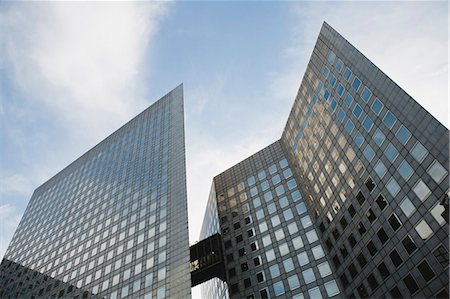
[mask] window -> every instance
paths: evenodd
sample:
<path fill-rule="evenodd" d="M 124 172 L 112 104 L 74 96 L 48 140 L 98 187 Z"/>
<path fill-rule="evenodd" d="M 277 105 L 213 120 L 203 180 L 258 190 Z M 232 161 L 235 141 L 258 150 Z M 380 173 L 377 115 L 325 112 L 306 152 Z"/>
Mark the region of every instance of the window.
<path fill-rule="evenodd" d="M 352 248 L 356 245 L 357 242 L 353 235 L 354 234 L 350 234 L 350 237 L 349 235 L 348 240 Z"/>
<path fill-rule="evenodd" d="M 371 192 L 372 192 L 375 187 L 375 185 L 371 177 L 369 177 L 365 183 L 366 186 L 370 193 Z"/>
<path fill-rule="evenodd" d="M 354 137 L 354 141 L 358 147 L 362 147 L 360 146 L 362 145 L 364 141 L 364 137 L 358 132 L 357 132 Z"/>
<path fill-rule="evenodd" d="M 372 241 L 369 241 L 369 242 L 366 247 L 367 247 L 368 250 L 372 257 L 375 256 L 376 252 L 377 254 L 377 249 L 375 245 Z"/>
<path fill-rule="evenodd" d="M 339 108 L 337 116 L 338 121 L 341 122 L 343 121 L 345 117 L 345 113 L 343 109 L 341 108 Z"/>
<path fill-rule="evenodd" d="M 424 160 L 428 153 L 428 152 L 424 146 L 418 141 L 417 142 L 411 151 L 411 155 L 420 163 Z"/>
<path fill-rule="evenodd" d="M 349 119 L 348 119 L 345 126 L 346 131 L 350 134 L 352 133 L 355 126 L 354 126 L 353 122 Z"/>
<path fill-rule="evenodd" d="M 324 252 L 321 246 L 322 245 L 318 245 L 314 247 L 313 246 L 312 251 L 313 255 L 316 261 L 317 260 L 321 258 L 321 257 L 325 256 Z"/>
<path fill-rule="evenodd" d="M 349 214 L 351 215 L 352 219 L 356 213 L 356 211 L 352 204 L 350 204 L 348 208 Z"/>
<path fill-rule="evenodd" d="M 443 205 L 439 203 L 435 205 L 435 206 L 430 212 L 438 223 L 441 225 L 445 224 L 446 220 L 442 217 L 442 213 L 443 214 L 445 210 Z"/>
<path fill-rule="evenodd" d="M 309 263 L 309 259 L 307 253 L 305 252 L 303 252 L 299 254 L 298 253 L 297 258 L 299 262 L 300 266 L 303 266 Z"/>
<path fill-rule="evenodd" d="M 280 272 L 278 264 L 274 264 L 276 265 L 272 265 L 269 269 L 270 275 L 271 273 L 271 278 L 273 279 L 279 276 L 280 276 Z"/>
<path fill-rule="evenodd" d="M 447 251 L 443 245 L 439 245 L 439 247 L 434 250 L 433 253 L 433 254 L 437 260 L 444 268 L 448 266 L 449 262 L 449 256 Z"/>
<path fill-rule="evenodd" d="M 384 197 L 380 194 L 376 200 L 377 205 L 379 206 L 380 210 L 384 210 L 384 209 L 387 205 L 388 204 Z"/>
<path fill-rule="evenodd" d="M 261 260 L 259 256 L 254 258 L 253 259 L 254 265 L 255 267 L 260 265 L 261 264 Z"/>
<path fill-rule="evenodd" d="M 288 277 L 287 281 L 288 281 L 289 288 L 290 290 L 294 290 L 300 287 L 300 283 L 298 278 L 297 275 L 293 275 L 289 277 Z"/>
<path fill-rule="evenodd" d="M 372 138 L 373 138 L 374 142 L 379 146 L 381 146 L 383 143 L 385 139 L 385 135 L 382 133 L 380 129 L 377 129 L 374 134 Z"/>
<path fill-rule="evenodd" d="M 336 58 L 336 56 L 334 52 L 332 51 L 330 51 L 328 57 L 328 62 L 332 65 L 333 65 Z"/>
<path fill-rule="evenodd" d="M 269 262 L 275 259 L 275 254 L 273 249 L 269 249 L 271 250 L 266 251 L 266 258 L 268 262 Z"/>
<path fill-rule="evenodd" d="M 415 244 L 411 238 L 410 236 L 406 236 L 402 241 L 402 243 L 407 252 L 411 255 L 417 248 Z"/>
<path fill-rule="evenodd" d="M 261 282 L 263 282 L 265 280 L 264 277 L 264 273 L 262 272 L 258 273 L 256 274 L 258 275 L 256 275 L 258 283 Z"/>
<path fill-rule="evenodd" d="M 335 295 L 339 294 L 339 290 L 337 285 L 334 279 L 330 281 L 325 283 L 324 286 L 328 296 L 329 297 L 335 296 Z"/>
<path fill-rule="evenodd" d="M 332 111 L 334 112 L 337 107 L 337 103 L 335 99 L 333 98 L 330 105 Z"/>
<path fill-rule="evenodd" d="M 426 260 L 424 260 L 418 265 L 417 269 L 418 268 L 421 274 L 425 280 L 426 281 L 428 282 L 429 281 L 434 277 L 435 277 L 435 273 L 434 272 L 429 265 Z"/>
<path fill-rule="evenodd" d="M 280 254 L 282 256 L 283 256 L 289 253 L 289 249 L 287 244 L 285 243 L 281 244 L 280 244 L 278 248 L 279 248 Z"/>
<path fill-rule="evenodd" d="M 357 288 L 357 290 L 360 296 L 360 298 L 368 298 L 369 296 L 364 285 L 365 284 L 360 284 Z"/>
<path fill-rule="evenodd" d="M 322 263 L 317 266 L 321 277 L 323 278 L 331 274 L 332 272 L 330 267 L 328 263 L 329 262 L 326 262 Z"/>
<path fill-rule="evenodd" d="M 426 200 L 431 193 L 430 189 L 427 186 L 421 179 L 419 179 L 416 184 L 413 188 L 413 190 L 417 196 L 422 202 Z"/>
<path fill-rule="evenodd" d="M 351 263 L 348 268 L 348 270 L 352 278 L 355 278 L 357 275 L 357 271 L 353 263 Z"/>
<path fill-rule="evenodd" d="M 371 108 L 376 115 L 379 115 L 383 108 L 383 105 L 381 101 L 377 98 L 376 98 L 373 103 L 371 107 Z"/>
<path fill-rule="evenodd" d="M 399 166 L 398 170 L 400 174 L 405 180 L 406 181 L 408 181 L 412 174 L 413 174 L 413 170 L 411 166 L 404 160 L 400 166 Z"/>
<path fill-rule="evenodd" d="M 364 226 L 362 222 L 360 222 L 357 227 L 358 227 L 358 232 L 359 232 L 361 236 L 366 232 L 366 228 Z"/>
<path fill-rule="evenodd" d="M 323 298 L 320 291 L 319 287 L 315 287 L 313 288 L 308 290 L 308 293 L 311 299 L 321 299 Z"/>
<path fill-rule="evenodd" d="M 371 222 L 369 223 L 373 223 L 376 219 L 376 217 L 372 209 L 370 207 L 366 213 L 366 215 L 368 219 Z"/>
<path fill-rule="evenodd" d="M 404 214 L 408 217 L 410 217 L 414 212 L 416 210 L 415 207 L 408 197 L 405 197 L 402 202 L 401 201 L 400 207 Z"/>
<path fill-rule="evenodd" d="M 269 294 L 267 289 L 264 289 L 260 291 L 260 293 L 261 299 L 265 299 L 269 298 Z"/>
<path fill-rule="evenodd" d="M 389 240 L 389 238 L 384 229 L 383 228 L 379 228 L 381 229 L 377 232 L 377 235 L 383 245 L 384 244 Z"/>
<path fill-rule="evenodd" d="M 382 163 L 380 159 L 375 166 L 374 169 L 377 174 L 380 178 L 383 178 L 387 171 L 387 169 L 383 163 Z"/>
<path fill-rule="evenodd" d="M 402 124 L 396 133 L 396 135 L 395 135 L 400 142 L 404 145 L 407 143 L 411 136 L 411 134 L 408 129 L 406 129 Z"/>
<path fill-rule="evenodd" d="M 352 87 L 354 90 L 358 91 L 358 88 L 359 90 L 361 84 L 361 80 L 355 76 L 353 80 Z"/>
<path fill-rule="evenodd" d="M 391 129 L 394 125 L 396 121 L 396 119 L 394 115 L 389 111 L 387 111 L 386 115 L 384 117 L 383 121 L 388 128 Z"/>
<path fill-rule="evenodd" d="M 372 272 L 368 277 L 367 280 L 372 290 L 375 290 L 378 286 L 379 285 L 378 282 Z"/>
<path fill-rule="evenodd" d="M 245 263 L 241 264 L 241 271 L 244 272 L 248 270 L 249 269 L 248 266 L 247 262 L 243 262 Z"/>
<path fill-rule="evenodd" d="M 391 178 L 386 185 L 386 187 L 389 192 L 392 196 L 393 197 L 395 197 L 398 193 L 400 191 L 400 187 L 396 180 L 393 178 Z"/>
<path fill-rule="evenodd" d="M 386 157 L 393 163 L 399 154 L 397 149 L 390 143 L 389 144 L 386 149 L 385 152 Z"/>
<path fill-rule="evenodd" d="M 370 131 L 373 125 L 373 122 L 369 116 L 366 116 L 365 119 L 364 119 L 362 124 L 364 128 L 367 132 L 371 132 Z"/>
<path fill-rule="evenodd" d="M 241 227 L 239 222 L 235 223 L 234 224 L 233 226 L 235 230 L 239 229 Z"/>
<path fill-rule="evenodd" d="M 423 219 L 415 226 L 415 228 L 420 237 L 424 240 L 426 240 L 433 232 L 427 222 Z"/>
<path fill-rule="evenodd" d="M 443 180 L 447 173 L 447 172 L 443 166 L 436 160 L 434 160 L 434 161 L 428 169 L 427 171 L 428 173 L 437 184 L 438 184 Z"/>
<path fill-rule="evenodd" d="M 246 255 L 246 253 L 245 248 L 241 248 L 240 250 L 239 248 L 239 256 L 241 257 L 245 255 Z"/>
<path fill-rule="evenodd" d="M 366 158 L 369 162 L 371 162 L 375 155 L 375 153 L 371 147 L 369 146 L 371 145 L 367 145 L 365 148 L 363 153 Z"/>
<path fill-rule="evenodd" d="M 412 276 L 411 274 L 408 274 L 403 280 L 404 283 L 408 289 L 410 291 L 411 295 L 415 293 L 419 288 L 416 282 Z"/>
<path fill-rule="evenodd" d="M 245 280 L 244 278 L 244 286 L 245 288 L 249 288 L 251 286 L 251 282 L 250 278 L 246 278 Z"/>
<path fill-rule="evenodd" d="M 389 255 L 395 267 L 399 267 L 403 262 L 402 258 L 401 257 L 398 252 L 394 249 Z"/>
<path fill-rule="evenodd" d="M 402 299 L 403 297 L 400 291 L 396 285 L 395 287 L 394 287 L 389 291 L 392 298 L 397 298 Z"/>
<path fill-rule="evenodd" d="M 398 230 L 398 229 L 401 225 L 401 224 L 396 215 L 395 214 L 394 212 L 389 218 L 388 221 L 390 225 L 394 231 Z"/>
<path fill-rule="evenodd" d="M 384 280 L 390 275 L 390 273 L 388 269 L 384 263 L 385 262 L 381 262 L 378 266 L 379 267 L 377 267 L 380 274 Z"/>
<path fill-rule="evenodd" d="M 365 87 L 364 88 L 362 92 L 361 97 L 366 103 L 370 100 L 371 95 L 372 97 L 372 92 L 367 86 Z"/>
<path fill-rule="evenodd" d="M 350 78 L 352 73 L 350 69 L 348 68 L 347 67 L 344 73 L 344 79 L 347 81 L 349 81 Z"/>
<path fill-rule="evenodd" d="M 367 263 L 366 257 L 365 259 L 363 252 L 362 254 L 362 252 L 357 256 L 357 260 L 361 268 L 362 269 Z"/>
<path fill-rule="evenodd" d="M 349 108 L 351 107 L 353 101 L 353 97 L 348 93 L 347 93 L 345 98 L 344 101 L 345 105 Z"/>
<path fill-rule="evenodd" d="M 293 270 L 294 268 L 294 264 L 291 258 L 287 258 L 287 259 L 283 261 L 283 265 L 285 270 L 285 273 L 287 273 Z"/>
<path fill-rule="evenodd" d="M 308 284 L 315 281 L 316 279 L 313 271 L 312 268 L 310 268 L 302 272 L 303 277 L 306 284 Z"/>
<path fill-rule="evenodd" d="M 343 63 L 339 58 L 336 63 L 335 67 L 339 74 L 340 72 L 341 74 L 341 72 L 343 68 Z"/>
<path fill-rule="evenodd" d="M 339 83 L 337 89 L 336 89 L 339 96 L 342 97 L 342 96 L 344 92 L 344 88 L 341 83 Z"/>

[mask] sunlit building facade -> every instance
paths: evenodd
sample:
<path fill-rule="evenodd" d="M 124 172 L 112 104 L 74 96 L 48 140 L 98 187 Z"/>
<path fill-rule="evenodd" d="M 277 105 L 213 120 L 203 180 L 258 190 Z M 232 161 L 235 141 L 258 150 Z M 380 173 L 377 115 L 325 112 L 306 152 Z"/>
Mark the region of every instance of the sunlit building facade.
<path fill-rule="evenodd" d="M 0 298 L 128 298 L 190 298 L 189 255 L 185 160 L 183 101 L 183 89 L 180 85 L 35 190 L 1 264 L 0 281 Z"/>
<path fill-rule="evenodd" d="M 233 298 L 287 297 L 298 298 L 356 297 L 361 298 L 449 298 L 449 268 L 448 210 L 449 179 L 449 131 L 361 53 L 325 22 L 319 35 L 281 139 L 214 178 L 213 182 L 221 234 L 223 238 L 229 295 Z"/>

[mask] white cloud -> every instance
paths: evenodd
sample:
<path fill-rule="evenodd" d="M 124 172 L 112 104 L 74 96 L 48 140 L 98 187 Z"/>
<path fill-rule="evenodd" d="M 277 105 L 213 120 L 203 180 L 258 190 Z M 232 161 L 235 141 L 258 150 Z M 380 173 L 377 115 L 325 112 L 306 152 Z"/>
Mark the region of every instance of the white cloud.
<path fill-rule="evenodd" d="M 13 194 L 25 195 L 29 196 L 33 190 L 33 184 L 28 177 L 22 174 L 13 174 L 11 175 L 2 175 L 0 179 L 0 195 Z"/>
<path fill-rule="evenodd" d="M 19 223 L 21 216 L 17 211 L 13 205 L 9 204 L 2 204 L 0 207 L 0 217 L 1 221 L 0 230 L 0 257 L 3 257 L 12 236 L 16 228 Z"/>

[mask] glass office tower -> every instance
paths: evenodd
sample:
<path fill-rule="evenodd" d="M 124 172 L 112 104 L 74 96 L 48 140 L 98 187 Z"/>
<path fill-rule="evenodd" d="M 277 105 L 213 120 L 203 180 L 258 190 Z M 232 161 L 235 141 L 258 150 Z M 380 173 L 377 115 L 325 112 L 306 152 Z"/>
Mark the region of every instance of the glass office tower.
<path fill-rule="evenodd" d="M 35 190 L 1 264 L 0 298 L 144 298 L 190 298 L 189 255 L 184 137 L 183 90 L 180 85 Z"/>
<path fill-rule="evenodd" d="M 449 131 L 353 46 L 324 22 L 286 125 L 280 140 L 214 178 L 214 186 L 221 234 L 224 242 L 225 261 L 228 288 L 231 298 L 289 297 L 298 298 L 356 297 L 361 298 L 448 298 L 449 264 L 448 211 L 449 179 Z M 204 285 L 204 292 L 208 293 L 208 285 Z M 204 221 L 212 223 L 210 216 Z"/>

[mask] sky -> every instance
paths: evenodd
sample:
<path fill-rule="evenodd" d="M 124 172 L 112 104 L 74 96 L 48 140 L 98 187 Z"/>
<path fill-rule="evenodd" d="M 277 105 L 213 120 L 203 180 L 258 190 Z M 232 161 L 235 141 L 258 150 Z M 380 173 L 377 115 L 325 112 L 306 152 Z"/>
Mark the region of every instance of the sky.
<path fill-rule="evenodd" d="M 448 128 L 449 119 L 448 88 L 448 2 L 181 2 L 58 2 L 0 2 L 0 258 L 4 254 L 32 194 L 33 190 L 180 83 L 184 86 L 189 229 L 191 244 L 198 240 L 205 207 L 213 177 L 280 138 L 282 132 L 323 21 L 331 25 Z M 193 288 L 194 299 L 199 297 L 198 288 Z"/>

